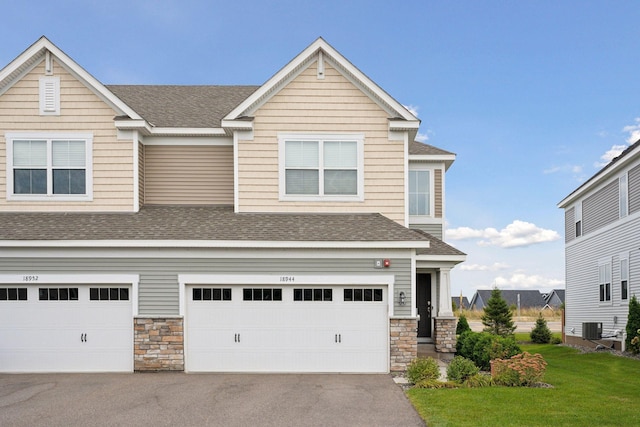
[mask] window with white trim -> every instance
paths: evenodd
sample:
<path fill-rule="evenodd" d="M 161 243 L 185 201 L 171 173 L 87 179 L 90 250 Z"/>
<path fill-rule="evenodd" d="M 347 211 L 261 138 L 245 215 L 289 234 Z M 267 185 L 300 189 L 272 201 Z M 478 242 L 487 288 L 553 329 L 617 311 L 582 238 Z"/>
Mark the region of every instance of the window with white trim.
<path fill-rule="evenodd" d="M 414 216 L 432 216 L 432 170 L 426 169 L 410 168 L 409 173 L 409 215 Z"/>
<path fill-rule="evenodd" d="M 280 199 L 285 200 L 333 200 L 358 201 L 363 199 L 363 135 L 279 135 L 280 163 Z"/>
<path fill-rule="evenodd" d="M 575 216 L 575 236 L 579 238 L 582 234 L 582 203 L 580 200 L 575 206 L 574 214 Z"/>
<path fill-rule="evenodd" d="M 620 218 L 626 217 L 628 213 L 628 192 L 627 175 L 625 172 L 619 179 L 619 214 Z"/>
<path fill-rule="evenodd" d="M 56 135 L 16 133 L 9 133 L 5 135 L 7 142 L 7 199 L 14 200 L 45 200 L 49 199 L 64 200 L 90 200 L 92 196 L 92 135 L 86 134 L 62 134 Z"/>
<path fill-rule="evenodd" d="M 628 253 L 624 253 L 620 255 L 620 279 L 621 301 L 628 301 L 629 289 L 629 266 Z"/>
<path fill-rule="evenodd" d="M 599 302 L 607 302 L 611 301 L 611 261 L 601 261 L 599 264 Z"/>

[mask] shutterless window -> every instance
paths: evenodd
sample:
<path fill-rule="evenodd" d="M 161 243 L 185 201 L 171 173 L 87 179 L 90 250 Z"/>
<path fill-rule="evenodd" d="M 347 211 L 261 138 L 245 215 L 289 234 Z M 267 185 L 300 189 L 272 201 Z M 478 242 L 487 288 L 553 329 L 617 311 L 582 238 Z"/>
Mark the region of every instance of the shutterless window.
<path fill-rule="evenodd" d="M 78 301 L 78 288 L 39 288 L 39 301 Z"/>
<path fill-rule="evenodd" d="M 431 193 L 430 189 L 431 185 L 431 174 L 429 170 L 409 170 L 409 214 L 419 216 L 427 216 L 431 214 Z"/>
<path fill-rule="evenodd" d="M 231 301 L 232 295 L 231 288 L 193 288 L 192 293 L 192 299 L 195 301 Z"/>
<path fill-rule="evenodd" d="M 620 284 L 621 290 L 621 300 L 628 300 L 628 290 L 629 285 L 628 281 L 629 273 L 629 268 L 628 259 L 620 259 L 620 272 L 621 280 Z"/>
<path fill-rule="evenodd" d="M 324 289 L 320 288 L 305 288 L 307 289 L 295 288 L 294 291 L 294 301 L 332 301 L 332 289 L 328 288 Z"/>
<path fill-rule="evenodd" d="M 628 192 L 627 175 L 625 172 L 619 179 L 619 212 L 620 218 L 626 217 L 628 213 Z"/>
<path fill-rule="evenodd" d="M 9 142 L 12 148 L 12 153 L 10 171 L 13 184 L 13 195 L 87 195 L 87 140 L 57 139 L 14 139 Z"/>
<path fill-rule="evenodd" d="M 27 288 L 0 288 L 0 301 L 23 301 L 27 300 Z"/>
<path fill-rule="evenodd" d="M 582 202 L 578 202 L 575 206 L 575 236 L 579 238 L 582 234 Z"/>
<path fill-rule="evenodd" d="M 114 288 L 101 287 L 99 288 L 90 288 L 90 300 L 97 301 L 97 300 L 104 301 L 120 301 L 129 300 L 129 288 Z"/>
<path fill-rule="evenodd" d="M 243 288 L 243 301 L 282 301 L 282 288 Z"/>
<path fill-rule="evenodd" d="M 358 161 L 358 142 L 349 140 L 288 140 L 284 141 L 284 177 L 285 195 L 320 196 L 353 196 L 358 194 L 358 182 L 359 178 Z"/>
<path fill-rule="evenodd" d="M 383 300 L 383 294 L 382 289 L 358 288 L 352 289 L 344 289 L 344 301 L 363 302 L 370 302 L 368 301 L 377 302 Z"/>
<path fill-rule="evenodd" d="M 609 263 L 599 265 L 599 301 L 604 302 L 611 301 L 611 264 Z"/>

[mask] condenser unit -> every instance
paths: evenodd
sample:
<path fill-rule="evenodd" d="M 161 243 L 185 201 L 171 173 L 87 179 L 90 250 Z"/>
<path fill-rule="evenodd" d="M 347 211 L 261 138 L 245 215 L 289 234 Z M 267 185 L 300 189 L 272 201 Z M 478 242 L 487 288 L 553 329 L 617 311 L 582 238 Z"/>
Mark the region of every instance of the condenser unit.
<path fill-rule="evenodd" d="M 602 336 L 602 322 L 587 322 L 582 324 L 582 338 L 588 340 L 600 340 Z"/>

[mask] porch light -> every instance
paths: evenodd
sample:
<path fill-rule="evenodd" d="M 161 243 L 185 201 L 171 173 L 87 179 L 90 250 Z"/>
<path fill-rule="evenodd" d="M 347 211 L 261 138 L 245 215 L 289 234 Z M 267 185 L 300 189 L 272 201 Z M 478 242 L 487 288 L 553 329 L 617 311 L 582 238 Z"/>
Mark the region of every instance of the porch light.
<path fill-rule="evenodd" d="M 405 297 L 405 292 L 401 291 L 399 294 L 399 301 L 400 305 L 405 305 L 405 301 L 406 295 Z"/>

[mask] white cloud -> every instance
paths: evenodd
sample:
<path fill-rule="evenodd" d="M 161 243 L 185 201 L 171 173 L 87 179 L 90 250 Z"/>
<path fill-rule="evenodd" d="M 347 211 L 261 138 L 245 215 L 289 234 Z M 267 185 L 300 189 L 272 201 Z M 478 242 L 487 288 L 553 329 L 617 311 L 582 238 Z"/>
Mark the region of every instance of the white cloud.
<path fill-rule="evenodd" d="M 471 264 L 467 264 L 463 263 L 460 267 L 461 270 L 466 271 L 495 271 L 507 269 L 509 266 L 505 263 L 496 262 L 490 265 Z"/>
<path fill-rule="evenodd" d="M 626 140 L 627 144 L 632 144 L 639 140 L 640 140 L 640 118 L 635 118 L 635 124 L 626 126 L 623 128 L 623 132 L 625 132 L 629 133 L 629 135 Z"/>
<path fill-rule="evenodd" d="M 508 277 L 499 276 L 494 279 L 495 286 L 501 289 L 541 289 L 545 288 L 550 289 L 561 288 L 566 284 L 563 280 L 547 278 L 539 275 L 527 275 L 521 272 L 517 272 Z"/>
<path fill-rule="evenodd" d="M 528 246 L 534 244 L 554 241 L 560 238 L 559 233 L 553 230 L 545 229 L 536 226 L 535 224 L 519 220 L 515 220 L 500 231 L 494 228 L 474 229 L 467 227 L 462 227 L 446 230 L 447 239 L 455 240 L 476 239 L 483 239 L 478 241 L 478 245 L 483 246 L 496 246 L 506 248 Z"/>
<path fill-rule="evenodd" d="M 419 108 L 418 106 L 410 105 L 403 105 L 407 110 L 415 116 L 417 117 Z"/>
<path fill-rule="evenodd" d="M 543 174 L 551 174 L 561 172 L 566 172 L 571 173 L 575 175 L 581 174 L 583 171 L 583 167 L 580 165 L 572 165 L 566 164 L 568 165 L 558 166 L 554 166 L 550 168 L 543 170 Z"/>
<path fill-rule="evenodd" d="M 430 139 L 429 138 L 428 133 L 424 133 L 418 132 L 415 139 L 420 142 L 425 142 Z"/>
<path fill-rule="evenodd" d="M 599 162 L 595 162 L 594 165 L 595 167 L 600 168 L 605 166 L 612 160 L 616 157 L 620 155 L 627 147 L 627 145 L 614 145 L 600 157 L 601 161 Z"/>

